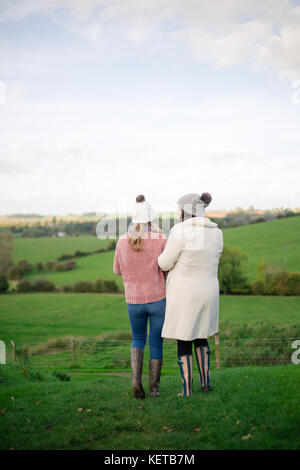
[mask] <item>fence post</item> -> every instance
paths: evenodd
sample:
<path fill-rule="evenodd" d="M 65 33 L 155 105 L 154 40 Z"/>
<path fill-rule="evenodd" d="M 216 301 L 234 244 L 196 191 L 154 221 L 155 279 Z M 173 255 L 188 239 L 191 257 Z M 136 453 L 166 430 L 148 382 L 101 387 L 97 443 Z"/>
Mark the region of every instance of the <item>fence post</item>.
<path fill-rule="evenodd" d="M 6 364 L 6 345 L 4 341 L 0 340 L 0 364 Z"/>
<path fill-rule="evenodd" d="M 11 340 L 10 342 L 11 342 L 13 349 L 12 354 L 12 358 L 13 362 L 16 362 L 16 346 L 14 342 L 14 341 Z"/>
<path fill-rule="evenodd" d="M 76 350 L 75 345 L 75 339 L 73 338 L 71 339 L 72 351 L 72 365 L 75 364 L 75 360 L 76 356 L 75 351 Z"/>
<path fill-rule="evenodd" d="M 215 335 L 215 339 L 216 361 L 216 369 L 220 369 L 220 352 L 219 337 L 219 333 L 218 333 L 216 334 Z"/>

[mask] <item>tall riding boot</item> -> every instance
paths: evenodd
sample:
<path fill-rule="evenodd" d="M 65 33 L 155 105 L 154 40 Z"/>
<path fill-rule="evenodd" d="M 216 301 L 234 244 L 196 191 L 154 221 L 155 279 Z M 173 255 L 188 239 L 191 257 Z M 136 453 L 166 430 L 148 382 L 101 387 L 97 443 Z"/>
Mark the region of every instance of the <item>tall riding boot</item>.
<path fill-rule="evenodd" d="M 184 396 L 193 396 L 193 356 L 191 355 L 180 355 L 182 356 L 178 356 L 178 363 L 180 370 L 181 378 L 183 386 L 182 393 L 179 395 Z"/>
<path fill-rule="evenodd" d="M 144 352 L 142 349 L 138 348 L 131 348 L 131 358 L 132 380 L 132 386 L 133 396 L 136 398 L 145 398 L 145 393 L 142 384 L 142 378 L 143 358 Z"/>
<path fill-rule="evenodd" d="M 210 350 L 208 345 L 206 346 L 201 346 L 195 347 L 195 351 L 200 378 L 201 387 L 203 392 L 207 392 L 212 391 L 212 389 L 210 383 Z"/>
<path fill-rule="evenodd" d="M 159 390 L 160 375 L 161 377 L 162 360 L 160 359 L 151 359 L 150 357 L 149 364 L 149 383 L 150 395 L 154 397 L 158 396 L 159 395 L 158 388 Z"/>

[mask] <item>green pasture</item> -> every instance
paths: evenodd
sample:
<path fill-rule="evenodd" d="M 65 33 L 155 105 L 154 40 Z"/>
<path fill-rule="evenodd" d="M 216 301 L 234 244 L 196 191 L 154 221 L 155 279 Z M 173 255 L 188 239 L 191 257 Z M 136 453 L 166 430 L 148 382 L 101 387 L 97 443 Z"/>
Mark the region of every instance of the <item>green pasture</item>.
<path fill-rule="evenodd" d="M 60 370 L 105 371 L 115 372 L 130 371 L 129 353 L 131 337 L 126 305 L 123 295 L 103 294 L 11 294 L 0 297 L 0 337 L 7 345 L 8 358 L 12 359 L 11 339 L 16 343 L 18 359 L 27 358 L 35 367 L 54 368 Z M 264 365 L 290 363 L 293 351 L 291 348 L 292 338 L 298 338 L 300 334 L 299 316 L 300 304 L 300 297 L 220 296 L 220 350 L 222 367 L 251 364 Z M 176 341 L 166 340 L 164 347 L 164 374 L 177 374 L 176 351 Z M 72 363 L 71 338 L 76 338 L 76 352 L 75 363 Z M 215 367 L 215 351 L 214 338 L 211 338 L 211 364 Z M 149 357 L 149 349 L 147 345 L 145 352 L 145 364 Z"/>
<path fill-rule="evenodd" d="M 96 237 L 91 236 L 65 237 L 48 237 L 26 238 L 14 238 L 14 248 L 13 259 L 15 264 L 17 264 L 19 260 L 24 259 L 33 264 L 40 262 L 55 261 L 57 257 L 63 254 L 71 254 L 78 250 L 83 251 L 91 251 L 102 248 L 105 248 L 111 240 L 101 240 Z"/>
<path fill-rule="evenodd" d="M 290 218 L 280 219 L 263 223 L 252 224 L 231 228 L 227 228 L 223 230 L 224 244 L 229 247 L 238 247 L 249 254 L 248 263 L 248 272 L 249 280 L 255 280 L 257 273 L 257 265 L 263 260 L 277 263 L 289 271 L 300 271 L 300 217 L 296 216 Z"/>
<path fill-rule="evenodd" d="M 123 294 L 75 294 L 35 293 L 33 294 L 10 294 L 0 296 L 0 338 L 5 341 L 13 340 L 17 342 L 29 344 L 39 342 L 44 342 L 51 338 L 68 336 L 81 337 L 96 337 L 104 333 L 112 333 L 130 331 L 126 304 Z M 300 297 L 244 296 L 220 296 L 220 324 L 232 324 L 245 329 L 256 326 L 261 323 L 268 322 L 277 327 L 291 326 L 299 323 Z"/>
<path fill-rule="evenodd" d="M 74 259 L 76 262 L 76 268 L 71 271 L 63 271 L 59 272 L 51 271 L 42 271 L 38 273 L 25 275 L 27 279 L 32 280 L 38 278 L 45 278 L 52 282 L 57 286 L 62 286 L 66 284 L 73 284 L 79 281 L 94 281 L 98 278 L 102 278 L 108 280 L 114 280 L 117 284 L 120 290 L 124 290 L 123 282 L 121 276 L 116 276 L 113 271 L 113 265 L 114 251 L 110 251 L 104 253 L 91 255 Z"/>
<path fill-rule="evenodd" d="M 223 230 L 225 246 L 238 247 L 248 254 L 248 277 L 250 281 L 256 278 L 258 264 L 263 260 L 278 263 L 289 271 L 300 271 L 300 217 L 296 216 L 290 218 L 274 220 L 269 222 L 254 224 L 231 228 L 227 228 Z M 100 240 L 95 236 L 78 236 L 80 237 L 46 238 L 39 238 L 35 239 L 23 238 L 15 239 L 15 247 L 14 258 L 15 262 L 21 259 L 25 259 L 32 263 L 43 261 L 54 260 L 63 253 L 73 253 L 77 250 L 88 251 L 106 247 L 110 240 Z M 105 253 L 75 259 L 77 266 L 73 271 L 61 272 L 52 272 L 46 271 L 27 275 L 28 279 L 39 277 L 47 278 L 58 286 L 83 280 L 93 281 L 99 277 L 116 281 L 120 289 L 124 289 L 121 278 L 113 274 L 113 263 L 114 251 Z"/>
<path fill-rule="evenodd" d="M 194 397 L 190 399 L 176 397 L 180 387 L 175 341 L 165 341 L 160 395 L 156 400 L 147 395 L 144 401 L 132 400 L 130 385 L 130 329 L 124 294 L 77 294 L 55 293 L 15 294 L 0 295 L 0 339 L 6 343 L 8 363 L 0 366 L 0 449 L 213 449 L 300 449 L 299 421 L 300 415 L 299 391 L 300 371 L 299 366 L 291 364 L 292 340 L 300 337 L 300 297 L 242 296 L 220 296 L 220 347 L 221 369 L 216 371 L 216 352 L 214 338 L 210 338 L 213 393 L 205 394 L 200 392 L 196 363 L 194 363 Z M 240 248 L 249 254 L 249 281 L 256 278 L 257 264 L 263 260 L 279 263 L 290 271 L 300 269 L 300 216 L 270 222 L 225 229 L 224 236 L 225 245 Z M 14 262 L 24 258 L 31 263 L 53 261 L 63 253 L 73 253 L 77 250 L 88 251 L 106 247 L 110 240 L 101 241 L 95 237 L 81 237 L 15 239 Z M 97 278 L 114 279 L 122 290 L 122 279 L 113 275 L 112 267 L 114 251 L 76 258 L 77 269 L 66 272 L 40 272 L 38 277 L 46 277 L 58 286 L 84 280 L 93 281 Z M 144 360 L 144 384 L 147 392 L 147 380 L 149 349 L 147 345 Z M 53 376 L 53 371 L 70 374 L 70 382 L 61 382 Z M 11 340 L 16 343 L 17 362 L 13 363 Z M 71 337 L 76 341 L 75 358 L 72 362 Z M 107 376 L 102 373 L 122 373 L 126 376 Z M 36 278 L 36 274 L 29 274 L 28 279 Z"/>
<path fill-rule="evenodd" d="M 5 341 L 12 339 L 17 342 L 30 343 L 43 342 L 51 338 L 71 335 L 76 337 L 85 336 L 95 337 L 103 333 L 128 329 L 128 323 L 126 305 L 123 295 L 101 294 L 74 294 L 39 293 L 35 294 L 11 294 L 0 297 L 0 324 L 1 338 Z"/>
<path fill-rule="evenodd" d="M 120 449 L 170 450 L 255 449 L 277 450 L 282 449 L 300 449 L 300 431 L 299 427 L 300 409 L 299 394 L 300 368 L 296 366 L 275 367 L 271 368 L 257 367 L 232 368 L 212 372 L 214 391 L 208 395 L 200 392 L 199 381 L 195 377 L 193 398 L 176 397 L 181 388 L 179 376 L 162 377 L 160 388 L 161 394 L 158 398 L 149 397 L 147 380 L 143 379 L 147 397 L 144 401 L 131 399 L 130 377 L 86 376 L 72 375 L 70 382 L 60 382 L 41 370 L 35 371 L 26 366 L 0 366 L 0 416 L 1 430 L 0 449 L 7 449 L 95 449 L 115 450 Z"/>

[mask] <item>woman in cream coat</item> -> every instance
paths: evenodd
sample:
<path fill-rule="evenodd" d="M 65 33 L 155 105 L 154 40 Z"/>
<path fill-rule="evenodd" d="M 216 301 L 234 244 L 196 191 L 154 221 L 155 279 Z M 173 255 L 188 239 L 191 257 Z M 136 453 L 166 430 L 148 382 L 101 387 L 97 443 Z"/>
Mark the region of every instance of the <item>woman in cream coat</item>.
<path fill-rule="evenodd" d="M 183 387 L 181 395 L 193 396 L 193 367 L 192 344 L 194 344 L 202 391 L 211 391 L 209 365 L 209 347 L 207 338 L 218 332 L 219 302 L 219 285 L 217 276 L 219 259 L 223 248 L 223 235 L 217 224 L 204 217 L 205 207 L 209 205 L 212 199 L 209 193 L 203 193 L 201 196 L 197 194 L 189 194 L 179 199 L 178 205 L 181 222 L 172 228 L 165 249 L 158 259 L 158 264 L 163 271 L 168 271 L 166 290 L 166 309 L 165 320 L 161 337 L 177 339 L 178 347 L 178 359 Z"/>

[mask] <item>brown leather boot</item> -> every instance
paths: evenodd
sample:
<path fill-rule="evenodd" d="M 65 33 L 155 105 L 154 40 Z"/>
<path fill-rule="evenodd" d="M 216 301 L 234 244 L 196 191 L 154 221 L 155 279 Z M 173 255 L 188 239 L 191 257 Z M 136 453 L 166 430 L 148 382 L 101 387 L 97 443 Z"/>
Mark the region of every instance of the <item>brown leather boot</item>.
<path fill-rule="evenodd" d="M 156 398 L 159 394 L 158 389 L 159 389 L 159 385 L 161 373 L 162 364 L 162 360 L 158 359 L 150 359 L 149 362 L 149 383 L 150 395 Z"/>
<path fill-rule="evenodd" d="M 142 384 L 142 375 L 143 361 L 144 351 L 139 348 L 131 348 L 131 358 L 132 380 L 132 390 L 134 398 L 138 398 L 145 399 L 145 393 Z"/>

